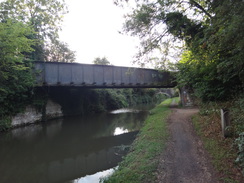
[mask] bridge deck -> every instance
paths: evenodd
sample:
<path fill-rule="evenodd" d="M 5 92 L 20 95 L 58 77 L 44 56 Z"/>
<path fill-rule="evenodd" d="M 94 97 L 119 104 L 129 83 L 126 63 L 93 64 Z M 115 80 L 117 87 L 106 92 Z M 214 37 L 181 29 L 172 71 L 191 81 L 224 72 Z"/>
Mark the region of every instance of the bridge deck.
<path fill-rule="evenodd" d="M 36 82 L 37 86 L 75 86 L 93 88 L 165 88 L 174 87 L 173 79 L 169 72 L 164 72 L 156 70 L 150 69 L 146 69 L 127 67 L 122 67 L 103 65 L 82 64 L 74 63 L 47 62 L 46 62 L 35 62 L 35 70 L 37 71 Z"/>

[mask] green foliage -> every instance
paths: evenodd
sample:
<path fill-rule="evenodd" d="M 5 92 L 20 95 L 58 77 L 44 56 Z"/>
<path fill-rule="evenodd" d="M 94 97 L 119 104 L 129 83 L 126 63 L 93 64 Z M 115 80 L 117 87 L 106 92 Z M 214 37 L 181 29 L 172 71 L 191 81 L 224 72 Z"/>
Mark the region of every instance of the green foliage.
<path fill-rule="evenodd" d="M 185 47 L 185 51 L 180 62 L 175 69 L 179 71 L 178 78 L 178 85 L 186 85 L 192 88 L 196 96 L 200 97 L 203 101 L 222 100 L 226 100 L 233 97 L 234 93 L 238 93 L 244 86 L 244 64 L 243 60 L 244 32 L 243 28 L 244 14 L 244 4 L 242 0 L 230 1 L 229 0 L 217 1 L 190 0 L 188 1 L 167 1 L 169 0 L 155 1 L 140 0 L 136 2 L 136 7 L 126 17 L 124 27 L 124 31 L 140 38 L 142 47 L 137 56 L 140 58 L 156 49 L 160 50 L 160 53 L 166 54 L 165 60 L 170 51 L 166 51 L 162 52 L 162 50 L 169 50 L 177 47 L 183 50 L 178 41 L 183 40 Z M 118 0 L 114 3 L 123 5 L 124 1 Z"/>
<path fill-rule="evenodd" d="M 158 90 L 154 89 L 83 89 L 75 88 L 71 89 L 62 87 L 58 88 L 49 88 L 46 92 L 49 96 L 49 97 L 62 106 L 62 110 L 64 113 L 64 115 L 79 115 L 95 113 L 117 109 L 144 103 L 155 103 L 163 101 L 167 97 L 157 95 Z M 45 93 L 40 94 L 38 95 L 38 91 L 35 91 L 35 94 L 33 100 L 36 105 L 34 106 L 42 106 L 42 101 L 46 102 L 45 98 L 39 97 L 38 96 L 45 96 Z"/>
<path fill-rule="evenodd" d="M 244 132 L 244 122 L 243 124 L 244 118 L 244 94 L 239 95 L 234 101 L 233 104 L 230 108 L 230 112 L 232 121 L 235 127 L 236 134 L 238 135 L 243 132 Z"/>
<path fill-rule="evenodd" d="M 9 117 L 1 117 L 0 120 L 0 132 L 3 131 L 4 131 L 10 128 L 11 126 L 11 118 Z"/>
<path fill-rule="evenodd" d="M 115 109 L 120 108 L 127 107 L 129 106 L 129 102 L 128 104 L 127 99 L 125 95 L 124 94 L 123 90 L 115 90 L 111 89 L 113 90 L 107 90 L 107 93 L 105 95 L 106 98 L 105 99 L 107 108 L 110 109 Z"/>
<path fill-rule="evenodd" d="M 204 109 L 202 109 L 201 113 L 193 116 L 192 121 L 194 126 L 197 133 L 200 137 L 206 150 L 207 150 L 211 157 L 211 161 L 216 170 L 219 172 L 221 182 L 242 182 L 237 180 L 243 178 L 239 173 L 239 169 L 234 163 L 235 158 L 236 154 L 236 150 L 233 146 L 233 139 L 227 138 L 224 140 L 220 131 L 220 120 L 219 109 L 220 104 L 215 104 L 211 103 L 209 104 L 203 104 Z"/>
<path fill-rule="evenodd" d="M 196 96 L 200 98 L 204 101 L 226 100 L 232 97 L 231 93 L 233 92 L 233 87 L 230 82 L 223 83 L 223 82 L 219 77 L 219 75 L 216 69 L 217 65 L 216 62 L 212 61 L 212 62 L 207 60 L 203 61 L 203 60 L 199 61 L 197 57 L 190 51 L 186 51 L 182 56 L 182 60 L 177 64 L 179 71 L 177 74 L 177 81 L 179 86 L 187 86 L 193 89 Z"/>
<path fill-rule="evenodd" d="M 219 61 L 217 68 L 219 74 L 223 82 L 227 82 L 231 80 L 235 84 L 239 82 L 244 82 L 244 70 L 243 72 L 244 64 L 243 60 L 244 52 L 243 54 L 244 46 L 244 30 L 243 26 L 244 16 L 243 8 L 244 10 L 244 5 L 243 1 L 239 0 L 233 1 L 229 1 L 225 0 L 218 3 L 215 8 L 216 15 L 213 19 L 213 25 L 208 28 L 206 37 L 208 38 L 207 47 L 211 50 L 213 55 L 218 55 Z M 236 83 L 233 81 L 236 80 Z"/>
<path fill-rule="evenodd" d="M 52 61 L 55 54 L 55 59 L 57 59 L 57 54 L 59 60 L 53 60 L 56 61 L 66 61 L 70 62 L 74 61 L 75 57 L 74 53 L 68 48 L 67 44 L 60 42 L 59 39 L 58 33 L 61 29 L 61 24 L 63 20 L 63 15 L 67 13 L 67 7 L 64 2 L 64 0 L 52 0 L 48 1 L 44 0 L 6 0 L 0 3 L 0 20 L 5 21 L 10 18 L 31 25 L 34 30 L 33 34 L 29 35 L 29 39 L 37 39 L 39 40 L 38 44 L 32 46 L 33 51 L 27 55 L 33 60 L 42 61 Z"/>
<path fill-rule="evenodd" d="M 51 44 L 47 45 L 46 44 L 45 55 L 45 61 L 49 61 L 64 62 L 74 62 L 75 60 L 75 52 L 70 50 L 67 43 L 62 42 L 58 40 L 53 40 Z"/>
<path fill-rule="evenodd" d="M 237 164 L 238 162 L 243 169 L 242 172 L 244 175 L 244 132 L 243 132 L 241 133 L 240 133 L 238 138 L 236 139 L 236 143 L 238 147 L 238 156 L 236 160 Z"/>
<path fill-rule="evenodd" d="M 6 0 L 2 2 L 1 2 L 0 6 L 2 11 L 1 13 L 1 17 L 4 21 L 5 20 L 9 18 L 12 18 L 19 21 L 29 23 L 33 26 L 34 30 L 38 33 L 39 36 L 55 36 L 60 29 L 63 16 L 65 14 L 68 12 L 64 0 L 51 0 L 47 1 L 43 0 Z"/>
<path fill-rule="evenodd" d="M 3 121 L 7 121 L 8 116 L 13 115 L 23 110 L 26 104 L 30 103 L 34 81 L 32 70 L 32 60 L 44 60 L 49 61 L 48 58 L 53 58 L 49 53 L 55 54 L 60 56 L 60 52 L 62 52 L 62 60 L 59 56 L 60 61 L 74 61 L 74 52 L 70 51 L 65 43 L 61 43 L 58 39 L 58 32 L 60 29 L 63 16 L 67 11 L 64 1 L 56 0 L 47 1 L 39 0 L 6 0 L 0 3 L 0 119 L 3 124 L 8 124 Z M 10 125 L 2 125 L 6 127 Z M 44 42 L 47 41 L 50 45 Z"/>
<path fill-rule="evenodd" d="M 238 149 L 238 154 L 236 160 L 236 161 L 242 168 L 242 172 L 244 176 L 244 122 L 244 97 L 243 92 L 235 101 L 233 105 L 231 106 L 230 110 L 232 126 L 234 127 L 235 135 L 237 137 L 235 141 L 236 144 Z"/>
<path fill-rule="evenodd" d="M 215 12 L 215 16 L 211 20 L 211 24 L 202 29 L 200 37 L 196 37 L 191 41 L 191 45 L 188 45 L 188 50 L 183 56 L 181 61 L 178 65 L 179 73 L 178 78 L 178 82 L 183 85 L 184 84 L 192 87 L 196 95 L 204 101 L 229 100 L 227 99 L 233 98 L 235 93 L 239 93 L 242 89 L 244 85 L 243 70 L 244 67 L 243 62 L 243 28 L 242 24 L 243 20 L 243 13 L 244 3 L 240 1 L 221 1 L 221 3 L 213 3 L 212 12 Z"/>
<path fill-rule="evenodd" d="M 211 17 L 211 11 L 211 2 L 209 1 L 194 0 L 186 1 L 173 1 L 163 0 L 157 1 L 139 0 L 135 1 L 136 5 L 135 8 L 131 8 L 131 12 L 125 16 L 124 32 L 129 33 L 134 36 L 138 36 L 141 41 L 141 48 L 136 56 L 137 62 L 146 62 L 150 61 L 150 57 L 150 53 L 156 51 L 160 53 L 165 55 L 158 61 L 165 63 L 173 58 L 175 58 L 177 54 L 177 50 L 180 53 L 179 49 L 181 46 L 180 40 L 185 40 L 188 46 L 195 36 L 200 36 L 199 32 L 202 32 L 204 25 L 201 23 L 208 24 Z M 118 0 L 114 0 L 115 4 L 123 6 L 127 1 Z"/>
<path fill-rule="evenodd" d="M 163 101 L 161 105 L 168 106 L 170 106 L 171 102 L 172 104 L 173 99 L 167 99 Z M 179 100 L 178 97 L 177 100 Z"/>
<path fill-rule="evenodd" d="M 103 110 L 102 111 L 118 109 L 118 108 L 122 108 L 139 104 L 148 103 L 153 103 L 163 101 L 165 98 L 165 96 L 158 97 L 160 96 L 156 95 L 157 91 L 156 89 L 97 89 L 95 90 L 91 90 L 91 93 L 90 98 L 93 100 L 89 100 L 88 105 L 88 106 L 92 104 L 93 103 L 92 108 L 95 109 L 95 106 L 100 106 L 99 109 L 103 108 Z M 95 110 L 94 112 L 100 112 L 96 110 Z"/>
<path fill-rule="evenodd" d="M 243 173 L 244 165 L 244 153 L 243 149 L 244 145 L 243 141 L 244 123 L 244 95 L 241 94 L 234 100 L 226 102 L 209 102 L 199 103 L 200 110 L 199 115 L 195 115 L 193 122 L 197 131 L 202 138 L 205 144 L 205 148 L 209 151 L 212 156 L 214 165 L 219 171 L 224 172 L 223 177 L 227 178 L 227 179 L 234 175 L 232 171 L 231 173 L 229 169 L 233 169 L 233 171 L 238 171 L 241 169 Z M 225 109 L 229 109 L 230 125 L 228 129 L 231 133 L 230 137 L 223 139 L 221 131 L 220 120 L 220 108 Z M 237 163 L 234 166 L 234 161 Z M 238 167 L 239 170 L 235 168 Z M 239 166 L 235 166 L 238 164 Z M 232 166 L 231 168 L 228 166 Z"/>
<path fill-rule="evenodd" d="M 111 65 L 111 64 L 106 57 L 104 57 L 102 58 L 98 57 L 94 59 L 93 63 L 99 65 Z"/>
<path fill-rule="evenodd" d="M 29 92 L 32 87 L 34 82 L 31 69 L 32 65 L 30 61 L 25 61 L 25 57 L 24 53 L 29 53 L 34 49 L 30 48 L 35 44 L 35 41 L 27 38 L 34 31 L 27 25 L 16 21 L 10 20 L 5 21 L 7 22 L 1 22 L 0 25 L 0 88 L 0 119 L 4 121 L 8 115 L 14 114 L 22 109 L 23 105 L 28 99 L 30 94 Z"/>
<path fill-rule="evenodd" d="M 31 103 L 35 108 L 38 111 L 43 113 L 43 114 L 45 113 L 45 109 L 48 99 L 48 93 L 42 88 L 34 88 L 32 97 L 31 98 Z"/>
<path fill-rule="evenodd" d="M 232 0 L 210 1 L 198 0 L 180 1 L 172 0 L 174 1 L 162 0 L 158 1 L 138 0 L 135 7 L 126 17 L 124 27 L 124 31 L 140 38 L 142 47 L 137 56 L 140 58 L 152 52 L 156 49 L 161 50 L 170 50 L 173 47 L 179 47 L 183 53 L 180 62 L 176 64 L 177 76 L 177 82 L 180 87 L 184 86 L 202 101 L 206 103 L 213 102 L 224 107 L 219 102 L 235 100 L 235 104 L 229 104 L 235 133 L 240 137 L 236 140 L 239 150 L 239 155 L 237 160 L 242 166 L 244 161 L 243 142 L 244 119 L 243 115 L 244 111 L 243 93 L 244 85 L 244 28 L 243 24 L 244 20 L 244 4 L 243 0 Z M 201 110 L 202 114 L 209 115 L 216 113 L 215 109 Z M 216 143 L 209 140 L 209 147 L 215 149 Z M 115 0 L 116 4 L 124 5 L 122 4 L 129 1 Z M 213 152 L 214 156 L 222 156 L 222 152 Z M 182 40 L 184 47 L 180 47 L 179 40 Z M 214 124 L 209 124 L 209 127 L 214 128 Z M 171 53 L 166 51 L 165 54 Z M 223 167 L 222 163 L 219 167 Z"/>
<path fill-rule="evenodd" d="M 123 96 L 122 90 L 104 89 L 93 89 L 95 90 L 87 89 L 76 89 L 58 88 L 54 88 L 49 90 L 49 96 L 55 101 L 60 104 L 61 104 L 64 115 L 79 115 L 97 113 L 102 112 L 107 110 L 111 110 L 128 106 L 125 96 Z M 62 96 L 66 96 L 65 98 Z"/>
<path fill-rule="evenodd" d="M 130 90 L 125 89 L 126 91 L 130 91 L 130 93 L 127 98 L 129 98 L 126 100 L 130 100 L 129 105 L 133 105 L 147 103 L 154 103 L 158 104 L 167 98 L 165 95 L 158 92 L 158 89 L 154 89 L 152 88 L 150 89 L 128 89 Z"/>

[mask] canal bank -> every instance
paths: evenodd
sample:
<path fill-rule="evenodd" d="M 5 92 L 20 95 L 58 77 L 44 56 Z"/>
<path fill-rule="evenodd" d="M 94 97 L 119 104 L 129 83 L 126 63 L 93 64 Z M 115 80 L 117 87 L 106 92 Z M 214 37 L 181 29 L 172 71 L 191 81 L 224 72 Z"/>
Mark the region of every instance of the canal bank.
<path fill-rule="evenodd" d="M 171 112 L 168 106 L 174 101 L 178 101 L 178 98 L 171 98 L 173 99 L 168 99 L 163 102 L 159 105 L 150 111 L 150 115 L 149 115 L 144 123 L 144 127 L 141 129 L 139 134 L 136 139 L 133 143 L 129 153 L 119 165 L 119 168 L 109 177 L 102 180 L 106 183 L 123 182 L 153 182 L 157 179 L 155 173 L 157 169 L 159 163 L 156 157 L 159 156 L 165 147 L 166 140 L 169 135 L 166 128 L 166 121 L 169 116 Z"/>
<path fill-rule="evenodd" d="M 209 116 L 209 115 L 198 113 L 199 112 L 197 108 L 177 108 L 173 107 L 169 116 L 163 120 L 155 120 L 163 123 L 161 130 L 161 133 L 165 133 L 165 125 L 167 120 L 167 129 L 169 136 L 165 135 L 155 135 L 160 127 L 156 125 L 156 123 L 150 115 L 146 121 L 151 120 L 145 124 L 135 141 L 130 152 L 119 166 L 119 169 L 110 177 L 105 179 L 105 183 L 129 182 L 132 183 L 147 183 L 151 182 L 156 183 L 169 183 L 176 182 L 189 183 L 202 182 L 206 183 L 221 182 L 243 182 L 243 175 L 241 174 L 241 170 L 234 161 L 235 159 L 235 149 L 230 138 L 223 138 L 221 133 L 220 120 L 216 122 L 218 126 L 217 128 L 213 122 L 217 119 Z M 164 116 L 168 109 L 163 108 L 159 109 L 157 114 Z M 158 142 L 159 148 L 153 148 L 154 141 Z M 147 124 L 151 122 L 151 126 Z"/>
<path fill-rule="evenodd" d="M 45 122 L 13 129 L 7 132 L 0 133 L 0 167 L 1 174 L 0 179 L 0 183 L 7 183 L 12 182 L 19 183 L 23 182 L 28 183 L 39 182 L 52 183 L 59 182 L 64 183 L 79 182 L 99 182 L 99 178 L 113 171 L 113 168 L 117 167 L 123 156 L 128 152 L 128 148 L 134 140 L 142 125 L 148 115 L 148 110 L 154 107 L 150 105 L 144 105 L 133 108 L 125 108 L 93 115 L 81 116 L 73 116 L 52 120 Z"/>
<path fill-rule="evenodd" d="M 32 97 L 30 97 L 26 103 L 15 103 L 10 105 L 14 107 L 15 111 L 5 109 L 4 112 L 0 110 L 0 131 L 5 131 L 11 128 L 19 127 L 39 122 L 43 122 L 52 119 L 69 116 L 83 116 L 91 114 L 95 114 L 103 112 L 126 107 L 133 106 L 140 104 L 157 103 L 158 101 L 162 101 L 168 97 L 159 89 L 88 89 L 74 88 L 57 87 L 53 88 L 36 88 Z"/>

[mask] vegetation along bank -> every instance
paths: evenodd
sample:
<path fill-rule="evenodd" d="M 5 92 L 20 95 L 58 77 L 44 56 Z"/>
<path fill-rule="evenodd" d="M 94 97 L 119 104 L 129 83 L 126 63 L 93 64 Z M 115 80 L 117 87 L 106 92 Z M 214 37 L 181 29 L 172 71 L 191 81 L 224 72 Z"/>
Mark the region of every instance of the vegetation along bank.
<path fill-rule="evenodd" d="M 229 141 L 232 146 L 228 146 L 229 149 L 239 151 L 235 155 L 236 162 L 241 166 L 244 173 L 244 87 L 244 28 L 243 24 L 244 18 L 244 4 L 243 0 L 234 0 L 208 1 L 202 0 L 170 1 L 166 0 L 154 1 L 141 0 L 136 2 L 136 8 L 129 13 L 125 15 L 124 32 L 136 36 L 140 39 L 141 46 L 137 54 L 138 62 L 145 65 L 152 52 L 160 50 L 161 57 L 157 58 L 153 58 L 158 68 L 166 68 L 177 71 L 177 83 L 179 88 L 184 87 L 188 89 L 197 104 L 210 123 L 204 127 L 209 128 L 209 132 L 217 134 L 221 134 L 221 127 L 219 126 L 217 131 L 213 132 L 220 123 L 220 109 L 228 109 L 231 125 L 227 128 L 231 132 L 228 138 L 221 137 L 223 141 Z M 127 1 L 115 1 L 120 6 L 126 5 Z M 169 63 L 173 58 L 178 61 L 176 64 Z M 214 112 L 217 117 L 211 118 Z"/>
<path fill-rule="evenodd" d="M 6 107 L 5 105 L 0 106 L 1 113 L 0 126 L 0 130 L 6 130 L 14 126 L 19 126 L 28 124 L 40 121 L 46 121 L 46 120 L 64 116 L 85 115 L 102 112 L 110 110 L 132 106 L 139 104 L 150 103 L 156 103 L 163 100 L 168 97 L 157 89 L 86 89 L 58 87 L 53 88 L 36 88 L 33 90 L 33 94 L 29 95 L 29 97 L 23 99 L 17 103 L 6 103 Z"/>
<path fill-rule="evenodd" d="M 165 150 L 166 141 L 169 140 L 169 130 L 166 122 L 169 116 L 172 115 L 168 106 L 172 103 L 178 103 L 179 99 L 172 98 L 174 99 L 168 99 L 163 102 L 152 110 L 145 122 L 144 125 L 136 139 L 130 148 L 129 153 L 125 156 L 123 161 L 119 165 L 114 174 L 109 177 L 101 179 L 106 183 L 121 182 L 132 182 L 136 183 L 147 182 L 157 182 L 158 178 L 157 172 L 162 154 Z M 212 164 L 214 168 L 212 176 L 217 181 L 239 183 L 243 182 L 242 167 L 240 166 L 241 154 L 238 154 L 238 148 L 234 144 L 236 137 L 232 136 L 228 138 L 224 138 L 221 131 L 220 118 L 218 107 L 216 104 L 201 104 L 199 113 L 192 116 L 192 122 L 197 134 L 203 143 L 203 147 L 207 150 L 208 160 Z M 163 174 L 167 172 L 164 168 L 161 173 Z M 243 139 L 238 139 L 239 141 Z M 203 178 L 207 178 L 207 176 Z"/>
<path fill-rule="evenodd" d="M 132 145 L 129 153 L 119 165 L 119 167 L 112 176 L 108 177 L 103 180 L 105 183 L 122 182 L 129 182 L 133 183 L 146 182 L 153 182 L 156 178 L 155 172 L 156 172 L 159 162 L 157 157 L 158 157 L 165 147 L 165 145 L 168 135 L 169 135 L 166 126 L 166 121 L 170 113 L 170 109 L 168 107 L 173 100 L 179 100 L 176 98 L 166 100 L 150 111 L 150 115 L 149 116 L 144 123 L 144 127 L 141 130 L 138 136 Z"/>

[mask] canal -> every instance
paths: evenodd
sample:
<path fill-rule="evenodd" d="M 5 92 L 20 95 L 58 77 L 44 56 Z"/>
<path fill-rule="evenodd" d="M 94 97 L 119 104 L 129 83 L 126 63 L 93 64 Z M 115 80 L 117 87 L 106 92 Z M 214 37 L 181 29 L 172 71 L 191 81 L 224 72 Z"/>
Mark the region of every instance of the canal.
<path fill-rule="evenodd" d="M 135 108 L 121 109 L 104 113 L 81 117 L 69 117 L 52 120 L 42 123 L 15 129 L 5 133 L 0 134 L 0 182 L 3 183 L 68 183 L 98 183 L 99 179 L 112 173 L 128 150 L 129 145 L 132 143 L 141 127 L 148 114 L 148 110 L 154 106 L 139 106 Z"/>

